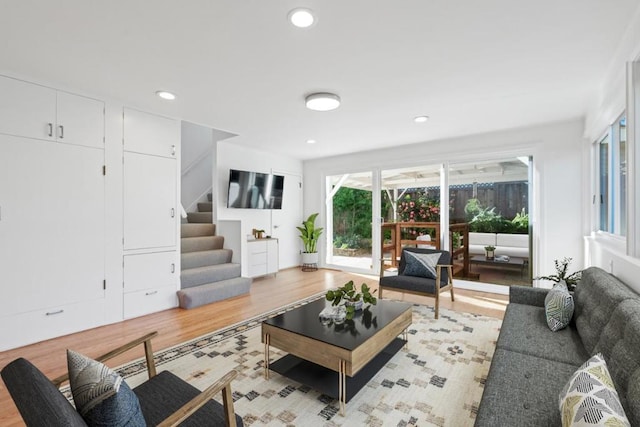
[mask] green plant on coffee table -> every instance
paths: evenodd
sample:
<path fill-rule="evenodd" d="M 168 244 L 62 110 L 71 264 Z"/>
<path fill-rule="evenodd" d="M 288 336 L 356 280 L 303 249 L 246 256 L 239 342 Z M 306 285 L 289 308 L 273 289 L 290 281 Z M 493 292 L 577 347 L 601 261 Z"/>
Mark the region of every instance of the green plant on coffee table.
<path fill-rule="evenodd" d="M 375 289 L 372 293 L 369 287 L 365 282 L 361 286 L 361 290 L 359 291 L 353 281 L 350 281 L 341 287 L 336 289 L 330 290 L 326 293 L 326 300 L 331 301 L 333 306 L 338 306 L 342 300 L 353 304 L 346 304 L 345 307 L 347 315 L 346 319 L 352 319 L 355 312 L 355 308 L 354 304 L 362 299 L 363 303 L 375 305 L 377 304 L 377 299 L 374 295 Z"/>
<path fill-rule="evenodd" d="M 570 274 L 567 273 L 568 268 L 572 261 L 572 258 L 566 257 L 561 260 L 554 260 L 555 270 L 556 268 L 556 274 L 547 276 L 543 276 L 535 277 L 534 280 L 547 280 L 555 282 L 565 281 L 567 287 L 570 291 L 574 291 L 577 285 L 581 278 L 582 269 Z"/>
<path fill-rule="evenodd" d="M 495 251 L 496 247 L 492 245 L 489 245 L 484 247 L 484 250 L 488 252 L 492 252 Z"/>

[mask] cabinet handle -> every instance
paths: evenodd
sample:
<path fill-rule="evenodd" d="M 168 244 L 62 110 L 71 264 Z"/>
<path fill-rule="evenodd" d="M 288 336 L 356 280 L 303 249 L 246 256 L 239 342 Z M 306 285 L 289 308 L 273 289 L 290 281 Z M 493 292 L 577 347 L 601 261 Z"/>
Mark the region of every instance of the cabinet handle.
<path fill-rule="evenodd" d="M 175 216 L 175 208 L 172 208 L 171 211 L 171 218 L 174 218 Z"/>
<path fill-rule="evenodd" d="M 59 137 L 60 139 L 64 139 L 64 127 L 63 125 L 59 125 Z"/>
<path fill-rule="evenodd" d="M 47 124 L 48 128 L 48 136 L 51 137 L 53 136 L 53 124 L 51 123 L 49 123 Z"/>
<path fill-rule="evenodd" d="M 52 312 L 47 312 L 46 315 L 49 316 L 60 314 L 64 312 L 63 308 L 62 310 L 61 308 L 60 310 Z"/>
<path fill-rule="evenodd" d="M 171 266 L 171 273 L 175 273 L 175 263 L 172 263 Z"/>
<path fill-rule="evenodd" d="M 172 145 L 171 148 L 171 153 L 174 157 L 176 154 L 176 145 Z"/>
<path fill-rule="evenodd" d="M 157 289 L 156 291 L 153 291 L 145 293 L 146 296 L 150 296 L 158 293 Z"/>

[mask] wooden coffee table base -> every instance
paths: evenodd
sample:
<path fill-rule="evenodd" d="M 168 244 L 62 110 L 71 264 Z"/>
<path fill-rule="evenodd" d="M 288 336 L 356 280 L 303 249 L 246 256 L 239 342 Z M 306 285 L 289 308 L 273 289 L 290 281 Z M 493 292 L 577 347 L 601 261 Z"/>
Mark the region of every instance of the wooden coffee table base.
<path fill-rule="evenodd" d="M 340 401 L 340 413 L 344 416 L 346 403 L 407 343 L 407 329 L 412 321 L 412 312 L 409 308 L 372 337 L 352 351 L 266 324 L 262 323 L 262 336 L 265 347 L 264 368 L 265 379 L 269 378 L 269 369 L 293 380 L 309 386 Z M 269 349 L 271 345 L 290 354 L 272 363 L 269 360 Z"/>

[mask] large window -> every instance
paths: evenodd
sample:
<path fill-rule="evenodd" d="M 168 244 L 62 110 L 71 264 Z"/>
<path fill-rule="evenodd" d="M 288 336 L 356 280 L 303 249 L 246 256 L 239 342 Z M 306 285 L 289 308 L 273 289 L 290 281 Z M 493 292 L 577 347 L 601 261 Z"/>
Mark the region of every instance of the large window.
<path fill-rule="evenodd" d="M 598 142 L 596 147 L 598 160 L 598 193 L 594 200 L 599 205 L 598 214 L 599 212 L 598 230 L 622 236 L 626 236 L 627 178 L 627 152 L 626 119 L 624 113 L 610 128 L 602 139 Z"/>

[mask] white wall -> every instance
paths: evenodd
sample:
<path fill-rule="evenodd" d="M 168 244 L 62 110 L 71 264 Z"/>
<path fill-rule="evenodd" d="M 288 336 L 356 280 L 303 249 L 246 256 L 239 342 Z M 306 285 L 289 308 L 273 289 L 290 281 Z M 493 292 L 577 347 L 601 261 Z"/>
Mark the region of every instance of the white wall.
<path fill-rule="evenodd" d="M 218 220 L 241 220 L 241 227 L 240 238 L 242 250 L 241 258 L 242 274 L 246 277 L 247 271 L 246 240 L 253 228 L 268 230 L 272 230 L 272 214 L 270 210 L 250 209 L 241 209 L 227 208 L 227 194 L 230 169 L 246 170 L 264 173 L 271 173 L 275 171 L 302 175 L 302 161 L 264 151 L 260 151 L 240 146 L 232 140 L 217 142 L 217 172 L 216 194 L 217 216 Z M 298 245 L 280 242 L 280 252 L 293 251 L 297 253 L 299 249 Z M 297 221 L 290 224 L 280 224 L 280 227 L 289 227 L 294 228 L 299 225 Z M 292 209 L 299 210 L 299 206 L 288 206 L 283 202 L 283 210 Z M 225 240 L 232 238 L 232 236 L 225 236 Z"/>
<path fill-rule="evenodd" d="M 181 125 L 181 152 L 182 156 L 181 165 L 181 202 L 184 209 L 188 212 L 192 212 L 197 210 L 196 203 L 205 199 L 207 193 L 211 187 L 211 178 L 213 173 L 214 163 L 214 142 L 211 128 L 206 127 L 183 121 Z"/>
<path fill-rule="evenodd" d="M 216 162 L 215 155 L 215 146 L 216 142 L 235 136 L 235 134 L 188 122 L 182 121 L 182 135 L 181 187 L 181 202 L 186 211 L 191 212 L 197 211 L 197 202 L 206 201 L 206 194 L 212 190 L 213 175 Z M 214 223 L 216 218 L 214 210 Z"/>
<path fill-rule="evenodd" d="M 534 157 L 534 208 L 530 215 L 534 225 L 534 254 L 532 262 L 535 274 L 552 273 L 554 259 L 567 256 L 575 259 L 574 264 L 577 268 L 583 264 L 582 238 L 583 233 L 582 216 L 582 176 L 583 162 L 581 148 L 584 143 L 582 136 L 584 131 L 582 120 L 571 121 L 445 140 L 408 145 L 392 148 L 308 161 L 304 162 L 304 198 L 305 216 L 314 212 L 320 212 L 321 226 L 326 227 L 325 201 L 325 176 L 355 171 L 394 168 L 417 165 L 429 165 L 447 162 L 457 162 L 530 155 Z M 326 240 L 322 239 L 320 249 L 322 261 L 326 252 Z"/>
<path fill-rule="evenodd" d="M 593 162 L 592 143 L 602 136 L 606 130 L 626 108 L 627 83 L 626 78 L 627 62 L 640 60 L 640 9 L 639 9 L 613 57 L 609 66 L 609 70 L 597 92 L 587 118 L 585 128 L 586 141 L 583 147 L 583 156 Z M 588 199 L 583 215 L 584 220 L 588 225 L 584 241 L 585 255 L 587 264 L 600 267 L 615 275 L 640 294 L 640 259 L 630 257 L 626 253 L 626 239 L 602 233 L 596 232 L 595 215 L 592 215 L 592 209 L 590 201 L 594 189 L 590 186 L 584 189 L 584 199 Z M 639 120 L 628 117 L 628 127 L 634 126 L 636 134 L 640 128 Z M 591 168 L 585 175 L 585 180 L 589 183 L 593 182 L 595 170 Z M 629 192 L 633 188 L 633 184 L 629 183 Z M 636 150 L 640 149 L 636 138 Z"/>

